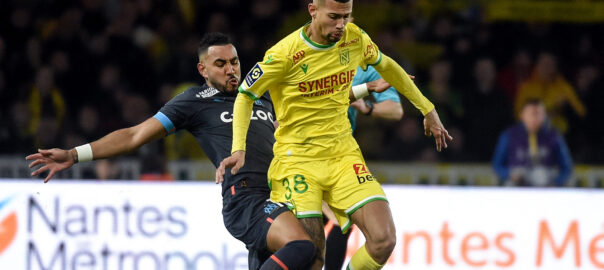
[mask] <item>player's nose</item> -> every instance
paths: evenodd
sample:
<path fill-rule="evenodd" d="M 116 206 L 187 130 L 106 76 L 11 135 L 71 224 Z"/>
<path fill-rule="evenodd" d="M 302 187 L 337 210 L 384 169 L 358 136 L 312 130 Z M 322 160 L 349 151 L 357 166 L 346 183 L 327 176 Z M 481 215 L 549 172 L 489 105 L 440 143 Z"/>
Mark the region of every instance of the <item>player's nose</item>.
<path fill-rule="evenodd" d="M 225 69 L 225 71 L 227 75 L 230 75 L 235 73 L 235 67 L 231 64 L 230 63 L 225 66 L 226 71 Z"/>
<path fill-rule="evenodd" d="M 336 28 L 339 30 L 342 30 L 344 27 L 346 23 L 346 19 L 345 18 L 341 18 L 337 20 Z"/>

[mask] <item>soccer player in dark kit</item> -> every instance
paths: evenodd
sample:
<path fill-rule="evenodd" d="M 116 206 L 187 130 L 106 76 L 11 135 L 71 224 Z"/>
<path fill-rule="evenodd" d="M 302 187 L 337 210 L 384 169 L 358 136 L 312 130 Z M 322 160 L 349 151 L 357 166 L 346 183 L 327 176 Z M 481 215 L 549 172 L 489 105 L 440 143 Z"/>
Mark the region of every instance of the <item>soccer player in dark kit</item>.
<path fill-rule="evenodd" d="M 206 84 L 189 88 L 163 106 L 156 115 L 135 126 L 115 131 L 94 142 L 66 150 L 55 148 L 27 156 L 25 160 L 34 160 L 29 166 L 44 165 L 32 173 L 32 177 L 48 170 L 45 182 L 49 181 L 56 172 L 67 169 L 76 163 L 113 157 L 132 151 L 147 143 L 171 134 L 177 130 L 184 129 L 193 134 L 214 165 L 218 166 L 223 159 L 230 156 L 232 136 L 232 112 L 241 76 L 238 56 L 235 48 L 224 34 L 210 33 L 203 37 L 198 49 L 199 62 L 197 68 L 200 74 L 205 78 Z M 236 238 L 245 243 L 249 251 L 249 269 L 308 269 L 314 260 L 316 248 L 303 228 L 286 205 L 269 199 L 270 190 L 267 184 L 267 171 L 273 156 L 274 130 L 274 113 L 271 101 L 268 95 L 264 95 L 254 103 L 248 138 L 248 158 L 244 167 L 235 176 L 227 172 L 222 183 L 223 207 L 222 211 L 224 224 L 229 232 Z"/>

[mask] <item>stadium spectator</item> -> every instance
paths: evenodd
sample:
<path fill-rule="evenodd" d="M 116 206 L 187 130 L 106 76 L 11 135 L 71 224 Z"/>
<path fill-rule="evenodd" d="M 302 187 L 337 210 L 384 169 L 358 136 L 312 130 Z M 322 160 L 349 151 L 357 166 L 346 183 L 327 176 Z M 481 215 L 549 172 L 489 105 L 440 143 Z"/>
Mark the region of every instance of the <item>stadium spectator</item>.
<path fill-rule="evenodd" d="M 455 125 L 459 123 L 464 114 L 464 110 L 461 97 L 458 90 L 453 87 L 450 81 L 451 77 L 451 62 L 443 59 L 436 62 L 430 67 L 430 79 L 426 86 L 421 89 L 425 89 L 426 98 L 430 99 L 439 110 L 439 114 L 443 122 L 448 123 L 451 125 Z"/>
<path fill-rule="evenodd" d="M 422 138 L 422 133 L 419 123 L 412 118 L 404 117 L 397 125 L 394 130 L 394 133 L 385 144 L 383 158 L 387 160 L 410 161 L 416 160 L 418 158 L 418 154 L 424 149 L 429 148 L 431 149 L 431 145 L 427 144 L 427 141 Z"/>
<path fill-rule="evenodd" d="M 97 139 L 101 137 L 105 134 L 100 130 L 99 115 L 98 111 L 95 106 L 89 104 L 82 107 L 78 114 L 78 134 L 82 135 L 84 141 L 92 141 Z M 79 145 L 78 143 L 73 145 Z"/>
<path fill-rule="evenodd" d="M 50 67 L 43 67 L 37 71 L 35 84 L 30 89 L 28 100 L 28 105 L 31 115 L 29 123 L 29 134 L 38 134 L 40 125 L 46 125 L 42 123 L 42 118 L 47 118 L 46 120 L 56 121 L 56 128 L 60 127 L 64 119 L 66 112 L 65 100 L 62 93 L 55 85 L 53 72 Z"/>
<path fill-rule="evenodd" d="M 507 126 L 511 123 L 513 114 L 512 113 L 510 100 L 496 83 L 496 69 L 494 61 L 489 58 L 481 58 L 474 63 L 472 84 L 465 88 L 463 95 L 464 107 L 466 111 L 464 115 L 462 126 L 466 132 L 466 138 L 469 143 L 465 144 L 465 150 L 471 154 L 473 161 L 480 161 L 489 160 L 492 155 L 492 147 L 496 142 L 497 135 Z M 452 161 L 455 159 L 453 154 Z"/>
<path fill-rule="evenodd" d="M 584 105 L 577 95 L 574 89 L 558 70 L 556 57 L 552 54 L 548 52 L 542 52 L 539 56 L 534 69 L 532 76 L 520 86 L 515 102 L 515 111 L 518 116 L 527 100 L 532 99 L 539 99 L 543 101 L 553 127 L 557 128 L 561 133 L 566 133 L 569 126 L 564 110 L 566 105 L 570 105 L 574 112 L 581 117 L 584 117 L 587 113 Z"/>
<path fill-rule="evenodd" d="M 10 106 L 10 110 L 6 119 L 8 119 L 8 123 L 2 123 L 0 130 L 0 134 L 2 153 L 9 154 L 15 154 L 22 153 L 25 151 L 30 151 L 34 149 L 34 141 L 33 134 L 30 133 L 29 128 L 29 122 L 31 117 L 31 113 L 25 102 L 17 101 Z"/>
<path fill-rule="evenodd" d="M 532 65 L 532 61 L 530 55 L 528 51 L 524 49 L 520 49 L 515 52 L 511 62 L 506 65 L 502 67 L 497 75 L 497 81 L 499 85 L 505 92 L 510 100 L 515 100 L 517 93 L 518 89 L 523 82 L 530 76 Z"/>
<path fill-rule="evenodd" d="M 573 114 L 569 116 L 570 128 L 568 135 L 569 144 L 574 145 L 573 153 L 579 160 L 589 160 L 594 163 L 600 163 L 604 162 L 604 157 L 600 151 L 593 149 L 604 149 L 604 130 L 599 128 L 593 128 L 593 123 L 601 122 L 601 118 L 604 114 L 604 106 L 600 106 L 604 98 L 604 81 L 602 81 L 602 74 L 595 64 L 587 64 L 580 67 L 577 73 L 574 85 L 581 100 L 585 102 L 586 108 L 589 108 L 589 112 L 584 119 Z"/>
<path fill-rule="evenodd" d="M 505 130 L 498 140 L 493 159 L 493 166 L 502 185 L 529 186 L 565 186 L 572 173 L 572 162 L 569 151 L 563 138 L 558 131 L 548 125 L 545 105 L 538 99 L 528 99 L 522 107 L 520 116 L 521 122 Z"/>

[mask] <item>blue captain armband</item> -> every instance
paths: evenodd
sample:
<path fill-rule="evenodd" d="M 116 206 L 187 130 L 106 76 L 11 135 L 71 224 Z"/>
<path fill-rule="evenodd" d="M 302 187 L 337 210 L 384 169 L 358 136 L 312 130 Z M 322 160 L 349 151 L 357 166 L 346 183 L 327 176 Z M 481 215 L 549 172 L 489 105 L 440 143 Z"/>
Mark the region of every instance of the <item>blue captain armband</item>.
<path fill-rule="evenodd" d="M 161 112 L 157 112 L 153 117 L 155 118 L 162 124 L 166 131 L 168 135 L 169 135 L 175 132 L 175 127 L 171 120 L 164 114 Z"/>

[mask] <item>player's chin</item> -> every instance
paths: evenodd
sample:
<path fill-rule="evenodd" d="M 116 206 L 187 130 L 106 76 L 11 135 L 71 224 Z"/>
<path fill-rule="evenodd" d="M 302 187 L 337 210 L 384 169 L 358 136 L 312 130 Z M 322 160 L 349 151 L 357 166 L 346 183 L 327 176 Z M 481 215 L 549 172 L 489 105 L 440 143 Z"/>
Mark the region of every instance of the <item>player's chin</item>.
<path fill-rule="evenodd" d="M 235 94 L 237 92 L 237 88 L 235 87 L 230 86 L 226 86 L 224 89 L 224 92 L 228 94 Z"/>
<path fill-rule="evenodd" d="M 338 42 L 340 41 L 341 37 L 339 38 L 329 37 L 328 40 L 329 43 L 333 43 Z"/>
<path fill-rule="evenodd" d="M 327 38 L 330 43 L 332 43 L 340 41 L 343 36 L 343 33 L 333 33 L 328 35 Z"/>

